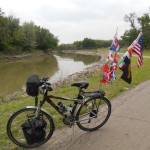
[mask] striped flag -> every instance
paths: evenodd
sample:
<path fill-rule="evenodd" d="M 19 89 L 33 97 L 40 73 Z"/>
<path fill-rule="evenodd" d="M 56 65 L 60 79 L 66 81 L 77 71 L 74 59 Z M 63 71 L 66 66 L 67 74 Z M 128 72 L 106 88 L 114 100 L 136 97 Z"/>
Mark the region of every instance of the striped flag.
<path fill-rule="evenodd" d="M 142 66 L 143 54 L 142 56 L 143 44 L 143 34 L 141 31 L 135 41 L 131 44 L 129 48 L 132 49 L 133 52 L 138 55 L 138 67 L 141 67 Z"/>
<path fill-rule="evenodd" d="M 102 78 L 100 81 L 101 82 L 107 84 L 105 83 L 111 84 L 111 79 L 112 77 L 115 81 L 116 79 L 116 74 L 115 72 L 118 68 L 117 64 L 118 65 L 117 57 L 119 57 L 119 55 L 117 54 L 120 50 L 119 42 L 117 38 L 117 31 L 116 29 L 116 34 L 115 34 L 111 45 L 109 49 L 109 53 L 105 63 L 102 68 L 103 73 Z"/>
<path fill-rule="evenodd" d="M 132 53 L 131 49 L 127 49 L 129 50 L 122 56 L 120 61 L 118 63 L 119 69 L 123 71 L 125 70 L 123 69 L 125 69 L 127 65 L 126 65 L 125 61 L 124 61 L 126 56 L 129 58 L 127 59 L 131 59 L 132 55 Z"/>
<path fill-rule="evenodd" d="M 119 41 L 118 43 L 117 32 L 114 37 L 113 41 L 111 45 L 110 50 L 114 52 L 119 52 L 120 50 Z"/>

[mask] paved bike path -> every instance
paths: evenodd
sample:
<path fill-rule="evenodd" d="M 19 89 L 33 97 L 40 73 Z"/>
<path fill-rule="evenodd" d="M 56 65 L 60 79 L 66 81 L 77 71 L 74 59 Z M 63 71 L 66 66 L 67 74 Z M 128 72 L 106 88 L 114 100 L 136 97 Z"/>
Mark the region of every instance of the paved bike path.
<path fill-rule="evenodd" d="M 35 150 L 150 150 L 150 80 L 145 82 L 144 82 L 139 85 L 135 88 L 127 91 L 111 100 L 112 104 L 112 113 L 107 123 L 103 127 L 96 131 L 92 132 L 86 132 L 81 130 L 76 126 L 73 128 L 67 128 L 60 130 L 56 130 L 52 138 L 44 145 Z"/>

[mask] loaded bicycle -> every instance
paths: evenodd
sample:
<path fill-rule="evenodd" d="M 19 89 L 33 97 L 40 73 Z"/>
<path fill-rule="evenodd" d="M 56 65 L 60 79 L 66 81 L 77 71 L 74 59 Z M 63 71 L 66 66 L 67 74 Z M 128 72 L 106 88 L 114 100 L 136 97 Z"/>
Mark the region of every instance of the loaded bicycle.
<path fill-rule="evenodd" d="M 48 81 L 48 78 L 44 78 L 40 79 L 38 75 L 32 75 L 27 79 L 26 86 L 26 91 L 29 96 L 35 96 L 35 106 L 28 106 L 19 110 L 12 114 L 8 121 L 7 126 L 7 132 L 8 136 L 12 142 L 19 146 L 26 148 L 32 148 L 37 147 L 47 142 L 52 136 L 55 129 L 55 126 L 53 118 L 46 110 L 42 109 L 43 104 L 46 102 L 50 104 L 59 114 L 63 116 L 63 123 L 71 127 L 76 124 L 79 128 L 85 131 L 93 131 L 98 129 L 104 125 L 108 120 L 110 116 L 111 112 L 111 104 L 109 100 L 105 96 L 105 92 L 101 90 L 90 92 L 85 91 L 89 85 L 89 83 L 85 81 L 72 83 L 71 86 L 76 86 L 79 90 L 77 97 L 73 98 L 63 97 L 53 95 L 49 95 L 48 92 L 52 91 L 51 85 Z M 43 98 L 39 101 L 38 97 L 39 91 L 43 94 Z M 61 101 L 68 101 L 71 103 L 66 106 Z M 55 99 L 60 100 L 58 103 L 53 102 Z"/>

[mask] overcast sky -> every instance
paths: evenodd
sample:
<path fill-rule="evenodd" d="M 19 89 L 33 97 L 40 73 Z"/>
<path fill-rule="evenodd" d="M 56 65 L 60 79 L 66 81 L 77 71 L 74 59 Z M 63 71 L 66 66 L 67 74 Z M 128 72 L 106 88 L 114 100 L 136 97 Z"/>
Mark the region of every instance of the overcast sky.
<path fill-rule="evenodd" d="M 7 17 L 9 14 L 13 15 L 17 18 L 20 18 L 20 22 L 28 21 L 33 21 L 37 25 L 49 29 L 51 33 L 58 37 L 60 43 L 71 43 L 78 40 L 82 40 L 86 37 L 94 39 L 103 39 L 105 40 L 112 39 L 115 33 L 117 26 L 118 28 L 118 37 L 122 36 L 126 29 L 129 29 L 129 24 L 124 22 L 124 18 L 125 14 L 130 14 L 128 13 L 135 12 L 139 16 L 149 12 L 150 0 L 0 0 L 0 7 Z"/>

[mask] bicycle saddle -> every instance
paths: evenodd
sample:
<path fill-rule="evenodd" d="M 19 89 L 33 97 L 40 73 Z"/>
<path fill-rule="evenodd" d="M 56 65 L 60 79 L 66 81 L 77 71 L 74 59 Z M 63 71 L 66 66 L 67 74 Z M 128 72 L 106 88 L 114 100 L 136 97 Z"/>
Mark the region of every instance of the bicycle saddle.
<path fill-rule="evenodd" d="M 81 89 L 84 88 L 86 89 L 89 85 L 89 83 L 85 81 L 80 81 L 82 82 L 76 82 L 72 84 L 71 85 L 71 86 L 75 86 L 81 88 Z"/>

